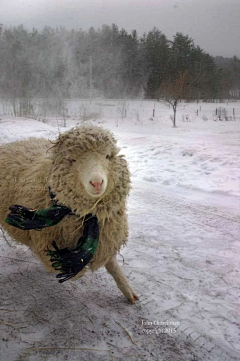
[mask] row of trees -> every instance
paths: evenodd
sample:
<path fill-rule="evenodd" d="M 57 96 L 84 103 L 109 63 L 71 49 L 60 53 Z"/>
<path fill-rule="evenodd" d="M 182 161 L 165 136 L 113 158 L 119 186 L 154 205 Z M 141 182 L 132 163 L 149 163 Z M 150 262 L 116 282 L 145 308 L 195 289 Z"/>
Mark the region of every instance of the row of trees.
<path fill-rule="evenodd" d="M 103 25 L 98 31 L 93 28 L 86 32 L 82 30 L 67 30 L 63 27 L 54 29 L 46 26 L 41 32 L 35 29 L 30 31 L 21 26 L 10 28 L 0 27 L 0 98 L 13 99 L 22 98 L 28 107 L 28 99 L 39 97 L 49 98 L 53 97 L 61 99 L 70 98 L 89 97 L 91 90 L 93 96 L 104 96 L 110 98 L 139 97 L 156 98 L 167 96 L 173 91 L 172 84 L 181 85 L 182 95 L 192 99 L 239 98 L 240 80 L 240 60 L 236 57 L 230 59 L 227 65 L 216 61 L 199 47 L 195 45 L 192 39 L 179 33 L 174 36 L 172 41 L 168 40 L 162 32 L 155 28 L 142 36 L 138 36 L 135 30 L 129 33 L 113 24 L 112 26 Z M 91 77 L 89 77 L 90 68 L 92 62 Z"/>

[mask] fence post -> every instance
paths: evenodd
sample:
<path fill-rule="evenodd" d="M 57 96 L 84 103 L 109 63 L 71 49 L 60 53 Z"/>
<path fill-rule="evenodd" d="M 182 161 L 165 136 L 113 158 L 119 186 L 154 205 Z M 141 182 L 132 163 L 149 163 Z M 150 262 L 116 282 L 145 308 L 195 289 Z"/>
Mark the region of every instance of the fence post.
<path fill-rule="evenodd" d="M 153 109 L 153 117 L 155 117 L 155 109 Z"/>

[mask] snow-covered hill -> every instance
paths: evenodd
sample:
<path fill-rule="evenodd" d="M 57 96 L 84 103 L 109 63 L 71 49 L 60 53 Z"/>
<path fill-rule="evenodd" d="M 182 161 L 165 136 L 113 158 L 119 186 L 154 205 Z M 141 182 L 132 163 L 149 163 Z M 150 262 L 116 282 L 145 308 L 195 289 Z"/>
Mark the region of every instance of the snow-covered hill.
<path fill-rule="evenodd" d="M 60 285 L 53 275 L 46 273 L 43 267 L 27 248 L 13 242 L 6 234 L 2 233 L 0 241 L 1 254 L 0 289 L 1 337 L 0 360 L 112 360 L 116 361 L 131 360 L 165 361 L 170 360 L 183 361 L 198 360 L 221 361 L 238 360 L 240 356 L 239 278 L 240 192 L 240 121 L 218 122 L 191 118 L 192 122 L 179 122 L 179 128 L 173 129 L 169 120 L 162 118 L 155 122 L 147 120 L 137 125 L 129 119 L 119 123 L 117 128 L 116 121 L 106 117 L 92 122 L 112 129 L 130 165 L 132 176 L 132 188 L 128 203 L 130 231 L 129 244 L 121 251 L 125 261 L 123 266 L 133 285 L 140 296 L 140 301 L 134 306 L 129 305 L 104 269 L 93 274 L 88 274 L 81 280 Z M 53 139 L 66 128 L 57 128 L 55 118 L 47 124 L 31 119 L 3 117 L 0 121 L 0 144 L 32 136 Z M 67 128 L 74 126 L 80 121 L 72 119 L 67 119 Z"/>

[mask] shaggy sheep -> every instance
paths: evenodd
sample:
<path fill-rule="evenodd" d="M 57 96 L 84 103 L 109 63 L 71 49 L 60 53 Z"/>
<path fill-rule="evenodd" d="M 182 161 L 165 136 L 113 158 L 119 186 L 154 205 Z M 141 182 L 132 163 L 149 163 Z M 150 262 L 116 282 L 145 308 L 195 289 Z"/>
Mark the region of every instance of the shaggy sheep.
<path fill-rule="evenodd" d="M 122 245 L 126 244 L 128 233 L 128 227 L 126 213 L 126 200 L 130 187 L 129 169 L 123 155 L 117 155 L 119 151 L 112 133 L 99 127 L 78 127 L 60 135 L 54 144 L 47 140 L 31 138 L 25 141 L 18 141 L 4 145 L 0 147 L 0 222 L 8 232 L 15 240 L 28 246 L 40 259 L 49 271 L 56 273 L 46 252 L 47 247 L 52 248 L 52 242 L 55 240 L 59 248 L 74 247 L 82 233 L 82 221 L 80 217 L 90 212 L 98 218 L 100 231 L 98 247 L 88 267 L 93 272 L 103 265 L 113 277 L 122 293 L 133 303 L 138 298 L 116 260 L 116 256 Z M 49 207 L 50 199 L 48 189 L 49 185 L 55 194 L 59 203 L 68 207 L 75 212 L 75 215 L 68 215 L 58 224 L 40 231 L 32 230 L 22 230 L 3 223 L 11 205 L 17 204 L 32 208 L 39 209 Z M 86 266 L 74 279 L 81 277 L 86 271 Z"/>

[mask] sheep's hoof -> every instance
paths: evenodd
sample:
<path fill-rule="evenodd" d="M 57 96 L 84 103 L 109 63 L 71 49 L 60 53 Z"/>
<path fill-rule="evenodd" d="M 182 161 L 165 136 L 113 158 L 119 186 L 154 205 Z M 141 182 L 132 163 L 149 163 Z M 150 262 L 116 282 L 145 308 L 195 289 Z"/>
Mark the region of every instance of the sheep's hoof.
<path fill-rule="evenodd" d="M 139 300 L 139 296 L 138 296 L 134 293 L 133 292 L 133 297 L 131 298 L 129 298 L 129 301 L 132 303 L 130 304 L 135 304 L 135 300 Z"/>

